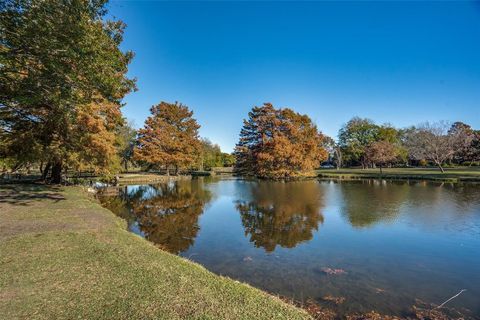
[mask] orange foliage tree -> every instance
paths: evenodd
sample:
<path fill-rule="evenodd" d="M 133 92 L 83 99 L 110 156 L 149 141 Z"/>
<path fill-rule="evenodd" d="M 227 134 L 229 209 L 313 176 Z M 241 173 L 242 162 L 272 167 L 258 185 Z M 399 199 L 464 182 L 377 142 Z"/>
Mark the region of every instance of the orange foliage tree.
<path fill-rule="evenodd" d="M 199 137 L 198 130 L 200 126 L 192 116 L 193 112 L 189 110 L 187 106 L 177 102 L 173 103 L 162 102 L 150 109 L 152 115 L 148 117 L 143 128 L 138 131 L 138 136 L 137 145 L 134 151 L 134 158 L 157 167 L 161 166 L 165 166 L 169 175 L 169 168 L 173 166 L 178 174 L 178 169 L 186 168 L 195 164 L 199 157 L 201 150 L 201 144 Z"/>
<path fill-rule="evenodd" d="M 387 165 L 393 162 L 398 159 L 399 154 L 397 146 L 390 142 L 385 140 L 377 141 L 370 144 L 366 151 L 366 159 L 379 166 L 380 170 L 380 173 L 382 173 L 382 166 Z"/>
<path fill-rule="evenodd" d="M 249 119 L 245 120 L 240 135 L 240 139 L 235 149 L 236 161 L 236 167 L 239 172 L 246 175 L 253 175 L 266 178 L 289 178 L 303 175 L 319 166 L 327 157 L 327 151 L 322 147 L 324 137 L 317 129 L 308 116 L 297 113 L 290 109 L 275 109 L 272 104 L 266 103 L 260 107 L 254 107 L 249 114 Z"/>

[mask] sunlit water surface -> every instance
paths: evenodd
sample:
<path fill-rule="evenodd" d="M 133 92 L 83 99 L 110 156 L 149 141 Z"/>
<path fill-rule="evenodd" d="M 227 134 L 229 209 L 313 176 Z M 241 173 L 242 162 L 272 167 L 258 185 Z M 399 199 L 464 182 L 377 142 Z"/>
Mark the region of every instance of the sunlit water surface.
<path fill-rule="evenodd" d="M 199 178 L 165 184 L 124 186 L 117 189 L 106 189 L 100 199 L 105 206 L 128 221 L 130 230 L 157 244 L 162 248 L 200 263 L 213 272 L 246 282 L 270 292 L 303 301 L 313 299 L 321 304 L 335 309 L 342 314 L 374 310 L 391 315 L 408 315 L 416 300 L 439 304 L 463 289 L 468 289 L 447 305 L 459 309 L 468 308 L 474 317 L 480 317 L 480 185 L 470 184 L 459 185 L 421 182 L 356 181 L 350 182 L 319 181 L 275 182 L 254 180 Z M 326 296 L 346 298 L 344 302 L 338 305 L 326 300 Z M 337 274 L 329 274 L 326 268 L 341 269 Z"/>

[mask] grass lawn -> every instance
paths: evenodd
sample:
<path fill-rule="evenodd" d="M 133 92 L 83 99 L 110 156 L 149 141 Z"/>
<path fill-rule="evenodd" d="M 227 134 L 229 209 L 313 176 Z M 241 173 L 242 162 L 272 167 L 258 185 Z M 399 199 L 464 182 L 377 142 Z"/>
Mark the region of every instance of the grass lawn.
<path fill-rule="evenodd" d="M 197 264 L 158 249 L 152 244 L 126 230 L 126 222 L 88 198 L 82 189 L 75 187 L 48 187 L 33 185 L 2 185 L 0 192 L 0 318 L 5 319 L 238 319 L 305 319 L 310 318 L 305 312 L 259 290 L 233 280 L 215 275 Z"/>
<path fill-rule="evenodd" d="M 438 168 L 384 168 L 381 177 L 385 179 L 420 179 L 444 181 L 456 182 L 461 181 L 465 181 L 480 182 L 480 167 L 459 167 L 457 168 L 444 168 L 445 173 L 441 173 Z M 327 178 L 354 179 L 363 178 L 380 178 L 380 173 L 379 169 L 342 168 L 338 170 L 334 169 L 322 169 L 316 170 L 320 177 Z"/>

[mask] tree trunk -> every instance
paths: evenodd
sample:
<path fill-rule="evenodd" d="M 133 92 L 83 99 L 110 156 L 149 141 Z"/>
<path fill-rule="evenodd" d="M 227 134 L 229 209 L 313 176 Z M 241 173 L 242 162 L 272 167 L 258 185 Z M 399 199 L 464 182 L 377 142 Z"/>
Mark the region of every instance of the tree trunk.
<path fill-rule="evenodd" d="M 125 171 L 128 172 L 128 161 L 125 161 L 124 164 Z"/>
<path fill-rule="evenodd" d="M 437 164 L 439 168 L 442 173 L 446 173 L 445 172 L 442 166 L 440 165 L 442 164 L 437 162 Z"/>
<path fill-rule="evenodd" d="M 382 165 L 379 165 L 380 173 L 381 176 L 383 173 L 382 169 Z"/>
<path fill-rule="evenodd" d="M 178 175 L 179 170 L 177 164 L 175 167 L 175 175 Z"/>
<path fill-rule="evenodd" d="M 43 170 L 42 175 L 42 179 L 44 182 L 47 178 L 51 167 L 51 162 L 47 162 L 47 163 L 44 169 Z"/>
<path fill-rule="evenodd" d="M 169 176 L 170 176 L 170 174 L 169 165 L 166 165 L 166 175 Z"/>
<path fill-rule="evenodd" d="M 60 184 L 62 181 L 62 161 L 60 160 L 58 160 L 53 164 L 52 169 L 52 183 L 56 184 Z"/>

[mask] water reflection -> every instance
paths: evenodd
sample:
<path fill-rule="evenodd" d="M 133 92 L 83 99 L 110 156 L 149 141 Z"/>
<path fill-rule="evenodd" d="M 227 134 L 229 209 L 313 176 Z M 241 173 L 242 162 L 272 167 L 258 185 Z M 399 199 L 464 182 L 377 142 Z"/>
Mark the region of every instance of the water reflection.
<path fill-rule="evenodd" d="M 277 245 L 287 248 L 294 248 L 298 243 L 312 239 L 314 231 L 318 231 L 318 224 L 324 220 L 321 210 L 323 206 L 323 195 L 317 181 L 294 182 L 284 183 L 263 181 L 249 182 L 245 187 L 247 192 L 242 195 L 242 199 L 236 200 L 236 208 L 240 213 L 242 223 L 245 229 L 245 234 L 256 247 L 262 247 L 268 252 L 273 252 Z"/>
<path fill-rule="evenodd" d="M 323 181 L 279 182 L 233 179 L 195 179 L 167 184 L 132 186 L 106 190 L 102 200 L 104 205 L 128 221 L 130 229 L 172 252 L 187 256 L 214 272 L 246 282 L 274 293 L 302 300 L 312 299 L 323 305 L 334 309 L 341 315 L 376 310 L 384 314 L 407 315 L 417 298 L 430 303 L 440 303 L 462 288 L 469 290 L 448 305 L 457 308 L 469 308 L 475 316 L 480 315 L 480 276 L 477 269 L 480 264 L 480 185 L 403 181 Z M 335 306 L 324 299 L 329 296 L 346 298 L 343 303 Z M 343 274 L 327 274 L 322 267 L 346 270 Z"/>
<path fill-rule="evenodd" d="M 352 226 L 357 227 L 366 227 L 371 226 L 381 221 L 388 222 L 394 221 L 399 214 L 401 207 L 409 193 L 409 187 L 407 182 L 397 182 L 393 183 L 379 180 L 364 180 L 346 183 L 342 182 L 338 183 L 343 199 L 343 203 L 341 211 L 343 216 L 347 219 Z"/>
<path fill-rule="evenodd" d="M 116 201 L 103 200 L 104 205 L 129 221 L 132 229 L 138 228 L 140 233 L 148 240 L 173 253 L 179 253 L 185 251 L 194 244 L 195 239 L 200 228 L 198 222 L 199 216 L 203 213 L 205 206 L 211 199 L 211 193 L 204 188 L 203 180 L 193 180 L 191 181 L 182 181 L 165 184 L 147 185 L 122 189 Z M 129 207 L 128 214 L 121 207 L 121 203 Z"/>
<path fill-rule="evenodd" d="M 472 184 L 457 184 L 421 181 L 397 181 L 361 180 L 360 181 L 336 182 L 341 193 L 341 214 L 353 227 L 360 228 L 370 227 L 380 223 L 393 223 L 403 215 L 405 219 L 412 218 L 414 224 L 432 227 L 439 225 L 444 229 L 446 224 L 451 227 L 458 224 L 464 225 L 465 220 L 458 220 L 457 214 L 467 215 L 475 213 L 475 209 L 480 203 L 480 199 L 478 191 L 478 185 Z"/>

